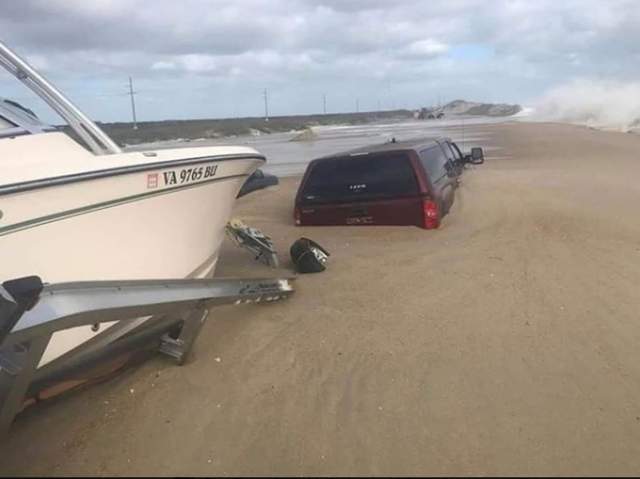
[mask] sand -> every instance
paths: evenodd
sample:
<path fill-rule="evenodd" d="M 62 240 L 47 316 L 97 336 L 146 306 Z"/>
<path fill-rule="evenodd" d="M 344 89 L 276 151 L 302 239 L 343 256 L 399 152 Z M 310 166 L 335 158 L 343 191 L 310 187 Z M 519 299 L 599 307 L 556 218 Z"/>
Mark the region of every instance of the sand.
<path fill-rule="evenodd" d="M 501 147 L 485 165 L 466 172 L 454 207 L 438 232 L 409 227 L 355 227 L 295 228 L 290 213 L 298 179 L 284 179 L 279 187 L 249 195 L 238 202 L 236 214 L 271 235 L 282 253 L 285 274 L 288 245 L 299 236 L 310 236 L 332 252 L 327 272 L 298 277 L 296 295 L 287 303 L 218 308 L 197 342 L 192 360 L 181 368 L 158 356 L 110 381 L 27 411 L 18 418 L 0 455 L 2 474 L 301 475 L 393 475 L 442 474 L 594 475 L 640 474 L 640 214 L 640 136 L 552 124 L 510 124 L 485 127 L 493 146 Z M 253 264 L 249 253 L 226 244 L 218 275 L 269 273 L 266 267 Z"/>

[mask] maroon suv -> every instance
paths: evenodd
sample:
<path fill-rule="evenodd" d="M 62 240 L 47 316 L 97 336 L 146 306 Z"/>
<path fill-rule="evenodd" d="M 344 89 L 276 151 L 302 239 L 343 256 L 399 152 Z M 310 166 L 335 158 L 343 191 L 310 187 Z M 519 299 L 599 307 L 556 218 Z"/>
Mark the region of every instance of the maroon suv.
<path fill-rule="evenodd" d="M 457 145 L 447 138 L 422 138 L 400 142 L 392 142 L 363 148 L 314 160 L 309 163 L 296 195 L 294 216 L 296 225 L 413 225 L 428 229 L 437 228 L 453 204 L 459 177 L 466 163 L 479 164 L 484 161 L 482 148 L 473 148 L 470 155 L 463 155 Z"/>

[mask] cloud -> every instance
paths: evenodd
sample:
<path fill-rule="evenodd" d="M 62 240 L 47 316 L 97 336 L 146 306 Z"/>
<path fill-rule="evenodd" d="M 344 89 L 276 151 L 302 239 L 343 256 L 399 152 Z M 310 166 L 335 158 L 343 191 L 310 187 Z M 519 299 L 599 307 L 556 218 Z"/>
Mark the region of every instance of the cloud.
<path fill-rule="evenodd" d="M 167 70 L 171 71 L 176 70 L 178 69 L 178 65 L 175 62 L 171 61 L 157 61 L 152 64 L 151 67 L 152 70 Z"/>
<path fill-rule="evenodd" d="M 406 47 L 405 54 L 410 57 L 423 58 L 429 58 L 441 55 L 448 51 L 449 47 L 445 44 L 432 39 L 421 40 L 413 42 Z"/>
<path fill-rule="evenodd" d="M 215 57 L 207 55 L 197 54 L 189 54 L 181 57 L 181 62 L 185 70 L 189 72 L 203 73 L 204 72 L 215 72 L 217 69 L 216 61 Z"/>
<path fill-rule="evenodd" d="M 369 98 L 368 103 L 419 105 L 439 96 L 501 101 L 525 101 L 573 78 L 609 79 L 624 83 L 635 79 L 640 53 L 640 10 L 634 0 L 536 0 L 496 0 L 488 3 L 483 0 L 399 0 L 393 3 L 383 0 L 182 0 L 93 0 L 25 0 L 0 2 L 0 36 L 75 91 L 86 83 L 105 91 L 131 74 L 140 83 L 149 82 L 148 91 L 164 91 L 168 96 L 179 81 L 190 93 L 200 88 L 227 92 L 210 114 L 224 115 L 236 110 L 227 91 L 243 91 L 247 99 L 265 87 L 282 90 L 282 101 L 292 106 L 290 113 L 315 110 L 318 92 L 333 91 L 335 96 L 347 99 L 338 108 L 351 109 L 356 95 Z M 201 101 L 196 96 L 183 98 L 182 111 L 201 115 Z M 474 49 L 492 53 L 476 59 L 463 53 Z M 153 108 L 149 113 L 153 117 L 162 114 Z M 292 97 L 305 94 L 309 100 Z"/>

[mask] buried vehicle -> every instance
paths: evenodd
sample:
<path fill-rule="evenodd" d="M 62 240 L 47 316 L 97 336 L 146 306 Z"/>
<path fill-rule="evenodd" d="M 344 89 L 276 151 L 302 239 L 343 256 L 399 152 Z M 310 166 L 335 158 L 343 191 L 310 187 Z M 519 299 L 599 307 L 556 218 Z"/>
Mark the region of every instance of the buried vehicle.
<path fill-rule="evenodd" d="M 420 138 L 399 142 L 393 140 L 387 143 L 358 149 L 313 160 L 308 166 L 296 195 L 294 216 L 296 225 L 413 225 L 428 229 L 438 228 L 442 219 L 449 211 L 453 203 L 460 176 L 466 164 L 480 164 L 484 162 L 483 148 L 473 148 L 470 154 L 463 155 L 457 145 L 448 138 Z"/>

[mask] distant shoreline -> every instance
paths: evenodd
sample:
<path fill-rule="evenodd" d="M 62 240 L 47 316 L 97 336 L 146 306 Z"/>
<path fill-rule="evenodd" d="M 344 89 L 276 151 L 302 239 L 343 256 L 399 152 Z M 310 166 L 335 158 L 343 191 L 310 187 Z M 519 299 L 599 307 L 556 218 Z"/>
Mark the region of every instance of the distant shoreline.
<path fill-rule="evenodd" d="M 222 119 L 169 120 L 145 122 L 138 122 L 138 128 L 134 130 L 132 122 L 106 123 L 100 125 L 116 142 L 125 145 L 134 145 L 153 142 L 204 139 L 212 140 L 229 137 L 301 131 L 315 126 L 328 125 L 350 125 L 365 124 L 383 121 L 400 121 L 413 120 L 420 111 L 399 109 L 395 110 L 306 115 L 272 116 L 267 120 L 263 117 L 230 118 Z M 521 111 L 520 105 L 486 104 L 456 100 L 436 109 L 423 108 L 421 112 L 442 112 L 446 118 L 455 117 L 460 115 L 502 117 L 512 116 Z"/>
<path fill-rule="evenodd" d="M 270 117 L 268 121 L 260 117 L 214 119 L 170 120 L 147 122 L 138 122 L 138 129 L 133 129 L 133 124 L 129 122 L 111 123 L 104 123 L 100 125 L 116 142 L 127 145 L 184 139 L 192 140 L 197 139 L 215 139 L 227 137 L 268 134 L 303 130 L 314 126 L 347 124 L 348 125 L 373 123 L 380 120 L 391 121 L 399 121 L 413 119 L 413 110 L 393 110 L 391 111 L 310 115 L 284 116 Z"/>

